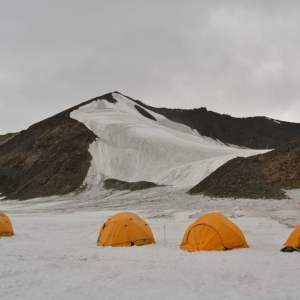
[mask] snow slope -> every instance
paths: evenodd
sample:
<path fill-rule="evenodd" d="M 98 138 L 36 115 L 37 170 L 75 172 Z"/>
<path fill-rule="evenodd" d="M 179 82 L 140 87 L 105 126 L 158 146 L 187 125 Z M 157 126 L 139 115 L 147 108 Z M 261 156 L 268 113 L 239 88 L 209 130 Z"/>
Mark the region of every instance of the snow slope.
<path fill-rule="evenodd" d="M 150 181 L 164 185 L 171 185 L 179 187 L 190 187 L 195 185 L 224 163 L 237 156 L 248 156 L 263 152 L 223 145 L 225 144 L 202 136 L 187 126 L 171 121 L 160 115 L 146 109 L 157 121 L 151 120 L 141 115 L 134 106 L 138 104 L 123 96 L 114 92 L 113 96 L 118 103 L 111 103 L 105 100 L 98 100 L 73 111 L 70 116 L 83 123 L 99 137 L 91 146 L 89 150 L 93 158 L 90 169 L 85 180 L 85 184 L 96 185 L 108 178 L 112 178 L 127 181 Z"/>
<path fill-rule="evenodd" d="M 109 247 L 96 247 L 96 241 L 100 227 L 109 217 L 119 211 L 97 211 L 93 212 L 81 211 L 70 213 L 33 213 L 24 207 L 23 212 L 14 213 L 14 207 L 10 206 L 5 211 L 10 215 L 16 233 L 14 237 L 0 238 L 1 266 L 0 274 L 1 299 L 6 300 L 13 299 L 44 300 L 87 299 L 164 299 L 168 300 L 191 299 L 226 299 L 235 300 L 246 299 L 294 300 L 299 299 L 299 282 L 300 270 L 299 253 L 283 253 L 279 251 L 292 229 L 266 218 L 256 218 L 239 217 L 231 219 L 243 230 L 250 248 L 227 251 L 206 251 L 191 253 L 181 250 L 179 245 L 186 229 L 201 214 L 201 210 L 183 211 L 168 215 L 168 211 L 160 211 L 160 214 L 167 213 L 166 217 L 159 217 L 155 214 L 132 210 L 146 220 L 151 227 L 156 241 L 154 245 L 115 248 Z"/>
<path fill-rule="evenodd" d="M 295 225 L 300 224 L 300 190 L 287 191 L 291 199 L 275 200 L 229 199 L 215 199 L 200 195 L 192 196 L 187 194 L 185 189 L 167 186 L 132 192 L 125 191 L 113 192 L 95 186 L 81 193 L 19 201 L 0 201 L 0 209 L 7 213 L 12 221 L 16 236 L 0 238 L 1 267 L 0 274 L 1 300 L 16 300 L 115 299 L 176 300 L 183 299 L 274 300 L 299 300 L 300 252 L 285 253 L 279 252 Z M 226 215 L 242 229 L 250 248 L 227 251 L 187 253 L 179 248 L 185 229 L 201 215 L 210 211 L 218 211 Z M 131 211 L 139 214 L 151 227 L 157 243 L 152 245 L 116 248 L 108 247 L 97 247 L 96 242 L 100 228 L 109 217 L 120 211 Z"/>

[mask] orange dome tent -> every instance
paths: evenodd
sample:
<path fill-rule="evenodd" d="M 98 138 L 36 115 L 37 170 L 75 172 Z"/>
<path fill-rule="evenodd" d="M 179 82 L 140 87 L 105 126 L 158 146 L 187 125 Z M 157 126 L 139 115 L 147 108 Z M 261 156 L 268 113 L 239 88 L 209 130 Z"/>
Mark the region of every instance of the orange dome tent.
<path fill-rule="evenodd" d="M 14 235 L 14 233 L 11 222 L 9 218 L 4 212 L 0 211 L 0 236 L 10 236 Z"/>
<path fill-rule="evenodd" d="M 224 250 L 238 248 L 247 248 L 249 247 L 242 232 L 239 227 L 222 214 L 211 212 L 213 213 L 208 213 L 202 216 L 189 226 L 184 235 L 181 245 L 180 244 L 181 249 L 186 250 L 191 252 L 195 251 L 206 250 Z"/>
<path fill-rule="evenodd" d="M 100 230 L 97 242 L 97 246 L 111 246 L 115 247 L 124 246 L 143 245 L 148 244 L 155 243 L 153 235 L 151 229 L 148 224 L 137 215 L 133 213 L 127 212 L 123 212 L 114 215 L 109 219 L 105 222 Z"/>
<path fill-rule="evenodd" d="M 287 240 L 284 244 L 285 246 L 295 248 L 293 249 L 300 248 L 300 225 L 298 225 L 292 232 Z"/>

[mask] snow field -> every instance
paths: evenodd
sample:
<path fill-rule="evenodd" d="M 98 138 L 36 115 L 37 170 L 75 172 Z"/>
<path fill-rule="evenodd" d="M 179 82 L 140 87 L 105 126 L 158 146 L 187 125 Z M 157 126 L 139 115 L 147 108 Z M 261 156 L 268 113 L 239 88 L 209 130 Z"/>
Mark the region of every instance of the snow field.
<path fill-rule="evenodd" d="M 178 187 L 191 187 L 195 185 L 217 168 L 229 160 L 238 156 L 247 156 L 265 152 L 239 148 L 235 146 L 227 146 L 220 142 L 199 135 L 196 131 L 185 125 L 173 122 L 162 116 L 146 109 L 157 121 L 151 120 L 141 115 L 135 108 L 136 103 L 119 94 L 113 93 L 113 97 L 117 100 L 117 103 L 111 103 L 105 100 L 98 100 L 73 111 L 69 116 L 83 123 L 99 137 L 90 147 L 89 150 L 93 158 L 89 171 L 85 180 L 85 184 L 96 185 L 108 178 L 112 178 L 127 181 L 150 181 L 164 185 L 172 185 Z"/>
<path fill-rule="evenodd" d="M 179 248 L 184 232 L 191 223 L 203 213 L 200 211 L 186 211 L 170 214 L 170 210 L 153 213 L 142 211 L 131 211 L 140 215 L 151 227 L 157 243 L 152 245 L 116 248 L 96 246 L 97 237 L 101 226 L 108 218 L 119 211 L 106 211 L 63 213 L 15 213 L 11 210 L 10 216 L 16 233 L 12 238 L 0 238 L 1 266 L 0 277 L 2 299 L 119 299 L 190 299 L 299 299 L 299 289 L 298 280 L 300 273 L 299 253 L 283 253 L 279 251 L 292 229 L 266 218 L 236 218 L 232 219 L 243 231 L 250 248 L 213 252 L 205 251 L 190 253 Z"/>

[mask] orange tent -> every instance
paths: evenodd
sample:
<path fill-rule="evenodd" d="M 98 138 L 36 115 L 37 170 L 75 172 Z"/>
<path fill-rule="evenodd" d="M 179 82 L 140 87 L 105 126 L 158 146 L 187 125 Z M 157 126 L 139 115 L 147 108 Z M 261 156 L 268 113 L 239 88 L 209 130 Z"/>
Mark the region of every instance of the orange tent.
<path fill-rule="evenodd" d="M 287 240 L 284 244 L 284 245 L 288 247 L 289 246 L 295 248 L 293 249 L 300 248 L 300 225 L 298 225 L 292 232 Z"/>
<path fill-rule="evenodd" d="M 211 212 L 213 213 L 208 213 L 202 216 L 189 226 L 184 235 L 181 245 L 180 244 L 181 249 L 186 250 L 191 252 L 195 251 L 206 250 L 224 250 L 236 248 L 247 248 L 249 247 L 242 232 L 239 227 L 222 214 Z"/>
<path fill-rule="evenodd" d="M 115 215 L 106 221 L 100 230 L 97 242 L 97 246 L 111 246 L 115 247 L 124 246 L 143 245 L 148 244 L 155 243 L 153 235 L 151 229 L 148 224 L 137 215 L 133 213 L 127 212 L 123 212 Z"/>
<path fill-rule="evenodd" d="M 4 212 L 0 211 L 0 236 L 10 236 L 14 235 L 14 233 L 11 222 L 9 218 Z"/>

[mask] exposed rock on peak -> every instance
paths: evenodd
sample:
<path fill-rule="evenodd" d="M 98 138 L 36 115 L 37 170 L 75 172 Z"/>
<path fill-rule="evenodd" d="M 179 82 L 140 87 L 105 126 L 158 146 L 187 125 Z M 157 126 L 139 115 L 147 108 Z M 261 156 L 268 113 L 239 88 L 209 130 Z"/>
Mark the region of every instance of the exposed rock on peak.
<path fill-rule="evenodd" d="M 156 121 L 155 117 L 154 117 L 144 109 L 137 105 L 134 106 L 139 113 L 145 117 L 150 119 Z"/>

